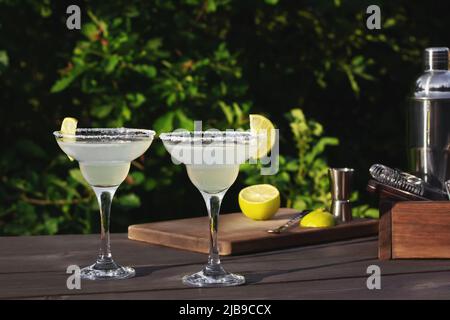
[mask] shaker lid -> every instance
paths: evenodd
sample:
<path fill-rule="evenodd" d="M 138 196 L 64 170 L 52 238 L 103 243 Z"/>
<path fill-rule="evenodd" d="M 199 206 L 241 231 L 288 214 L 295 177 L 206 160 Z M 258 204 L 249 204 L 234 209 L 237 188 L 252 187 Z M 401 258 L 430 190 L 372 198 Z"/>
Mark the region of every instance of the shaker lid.
<path fill-rule="evenodd" d="M 425 49 L 424 55 L 425 73 L 423 74 L 417 79 L 414 90 L 414 99 L 450 99 L 450 82 L 449 59 L 449 48 L 445 47 L 433 47 Z"/>
<path fill-rule="evenodd" d="M 445 70 L 449 70 L 449 48 L 445 47 L 431 47 L 425 49 L 424 61 L 425 63 L 425 71 Z"/>

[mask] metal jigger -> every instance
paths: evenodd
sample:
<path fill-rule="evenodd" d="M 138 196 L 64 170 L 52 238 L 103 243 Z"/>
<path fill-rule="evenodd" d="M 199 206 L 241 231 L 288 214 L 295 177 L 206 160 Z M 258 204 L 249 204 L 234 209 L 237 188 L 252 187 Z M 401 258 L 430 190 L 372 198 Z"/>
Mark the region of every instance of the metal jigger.
<path fill-rule="evenodd" d="M 331 188 L 332 199 L 331 212 L 339 222 L 347 222 L 352 220 L 352 210 L 351 206 L 350 199 L 352 188 L 351 184 L 354 171 L 354 169 L 348 168 L 329 168 L 328 172 L 330 180 Z"/>

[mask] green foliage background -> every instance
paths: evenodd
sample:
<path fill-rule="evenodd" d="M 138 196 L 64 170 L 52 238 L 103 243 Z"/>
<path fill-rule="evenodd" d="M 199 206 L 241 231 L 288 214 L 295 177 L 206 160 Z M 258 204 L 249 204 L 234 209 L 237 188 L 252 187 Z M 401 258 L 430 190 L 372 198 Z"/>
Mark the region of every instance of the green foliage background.
<path fill-rule="evenodd" d="M 238 211 L 237 193 L 243 185 L 265 181 L 277 185 L 282 192 L 284 204 L 298 208 L 322 206 L 329 201 L 326 166 L 347 166 L 356 168 L 360 207 L 354 211 L 356 215 L 374 214 L 368 207 L 369 199 L 364 191 L 368 167 L 376 161 L 399 167 L 405 167 L 404 107 L 412 84 L 421 70 L 421 54 L 424 47 L 449 45 L 445 2 L 431 6 L 425 1 L 377 1 L 382 10 L 382 30 L 369 31 L 365 26 L 367 1 L 208 0 L 84 1 L 78 3 L 82 9 L 82 31 L 66 29 L 66 7 L 73 2 L 42 0 L 0 0 L 0 235 L 11 235 L 97 232 L 97 204 L 75 163 L 71 163 L 57 146 L 51 132 L 58 129 L 64 116 L 75 116 L 83 127 L 112 127 L 121 126 L 151 128 L 161 132 L 183 127 L 191 130 L 194 118 L 216 128 L 247 128 L 249 112 L 267 115 L 280 130 L 280 171 L 276 176 L 260 177 L 255 167 L 244 167 L 238 182 L 230 190 L 223 204 L 223 212 Z M 183 168 L 172 164 L 161 143 L 156 140 L 145 155 L 134 162 L 129 176 L 116 195 L 113 206 L 112 231 L 125 231 L 128 224 L 204 214 L 205 209 L 200 195 L 189 182 Z"/>

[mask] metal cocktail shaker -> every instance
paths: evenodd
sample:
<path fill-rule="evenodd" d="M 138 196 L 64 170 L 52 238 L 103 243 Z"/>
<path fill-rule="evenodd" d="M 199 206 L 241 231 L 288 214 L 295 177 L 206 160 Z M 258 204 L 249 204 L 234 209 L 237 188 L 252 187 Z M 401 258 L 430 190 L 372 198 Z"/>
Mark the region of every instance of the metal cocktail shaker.
<path fill-rule="evenodd" d="M 408 154 L 409 170 L 414 174 L 422 178 L 427 182 L 437 187 L 442 189 L 444 182 L 450 178 L 450 82 L 449 61 L 449 48 L 438 47 L 440 48 L 427 48 L 425 51 L 425 70 L 424 74 L 420 76 L 416 82 L 414 93 L 408 112 L 408 144 L 409 150 Z"/>

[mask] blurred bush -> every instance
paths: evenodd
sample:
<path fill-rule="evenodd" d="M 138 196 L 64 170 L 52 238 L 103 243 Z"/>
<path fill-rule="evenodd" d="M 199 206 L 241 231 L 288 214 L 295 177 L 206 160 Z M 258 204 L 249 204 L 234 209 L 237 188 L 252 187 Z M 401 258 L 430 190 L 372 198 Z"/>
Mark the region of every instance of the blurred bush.
<path fill-rule="evenodd" d="M 2 106 L 0 121 L 0 235 L 72 233 L 89 233 L 98 229 L 97 206 L 77 167 L 57 147 L 51 132 L 58 129 L 64 116 L 78 117 L 80 126 L 120 126 L 152 128 L 160 132 L 182 127 L 191 129 L 194 120 L 203 120 L 206 126 L 218 128 L 246 128 L 248 112 L 265 114 L 281 129 L 280 173 L 272 177 L 259 177 L 254 168 L 245 168 L 240 181 L 229 192 L 223 206 L 224 212 L 238 210 L 236 195 L 241 185 L 266 179 L 279 187 L 284 196 L 285 204 L 299 208 L 318 205 L 328 201 L 326 171 L 327 165 L 356 167 L 358 190 L 364 190 L 368 165 L 374 162 L 382 162 L 399 167 L 403 166 L 403 106 L 411 84 L 421 68 L 420 51 L 429 44 L 445 45 L 442 35 L 448 24 L 444 8 L 436 5 L 432 13 L 426 3 L 381 1 L 383 29 L 369 32 L 365 27 L 367 1 L 293 1 L 259 0 L 242 1 L 220 0 L 82 1 L 82 31 L 67 30 L 65 24 L 67 3 L 63 1 L 37 0 L 0 0 L 0 95 Z M 128 224 L 204 214 L 203 202 L 181 167 L 172 164 L 161 143 L 156 140 L 144 157 L 133 162 L 129 176 L 119 190 L 113 204 L 112 231 L 125 231 Z M 362 191 L 358 216 L 368 212 L 367 199 Z M 337 139 L 322 136 L 324 130 L 327 134 L 340 139 L 339 148 L 324 149 L 329 145 L 337 145 Z"/>

